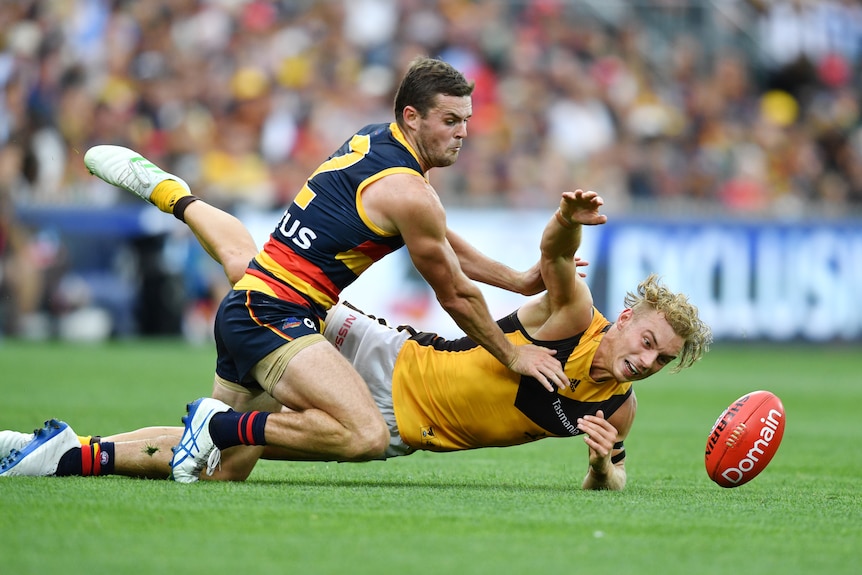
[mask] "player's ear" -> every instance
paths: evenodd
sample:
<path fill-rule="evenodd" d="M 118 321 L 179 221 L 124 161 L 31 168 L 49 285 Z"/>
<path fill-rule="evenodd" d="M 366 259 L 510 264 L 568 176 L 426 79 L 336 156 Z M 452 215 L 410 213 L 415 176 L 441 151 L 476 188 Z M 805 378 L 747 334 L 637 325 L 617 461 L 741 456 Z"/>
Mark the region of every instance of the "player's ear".
<path fill-rule="evenodd" d="M 404 124 L 411 128 L 416 129 L 416 124 L 421 118 L 420 114 L 416 108 L 412 106 L 405 106 L 402 112 L 402 117 Z"/>
<path fill-rule="evenodd" d="M 620 313 L 616 322 L 616 327 L 621 328 L 632 319 L 633 315 L 633 311 L 630 307 L 620 312 Z"/>

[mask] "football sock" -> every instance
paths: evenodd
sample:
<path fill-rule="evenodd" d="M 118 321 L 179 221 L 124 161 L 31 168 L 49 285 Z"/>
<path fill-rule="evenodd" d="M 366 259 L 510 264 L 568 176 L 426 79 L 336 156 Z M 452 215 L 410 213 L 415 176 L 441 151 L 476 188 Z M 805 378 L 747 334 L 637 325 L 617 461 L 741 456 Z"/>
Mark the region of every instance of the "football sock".
<path fill-rule="evenodd" d="M 215 414 L 210 421 L 209 430 L 214 443 L 220 450 L 239 445 L 266 445 L 264 434 L 265 426 L 269 413 L 256 411 L 248 412 L 230 411 Z"/>
<path fill-rule="evenodd" d="M 95 443 L 99 443 L 101 440 L 101 436 L 93 436 L 89 435 L 87 436 L 78 436 L 78 439 L 82 446 L 87 445 L 91 445 Z"/>
<path fill-rule="evenodd" d="M 185 223 L 184 213 L 188 205 L 195 201 L 199 200 L 199 198 L 193 195 L 188 195 L 179 198 L 174 205 L 172 212 L 175 217 L 179 220 Z"/>
<path fill-rule="evenodd" d="M 187 189 L 175 180 L 166 180 L 161 182 L 156 186 L 151 194 L 150 199 L 154 205 L 164 212 L 174 214 L 177 218 L 182 220 L 182 212 L 184 212 L 186 206 L 197 198 L 191 195 Z M 179 215 L 177 213 L 177 208 L 181 209 Z"/>
<path fill-rule="evenodd" d="M 115 460 L 114 442 L 97 442 L 68 450 L 61 458 L 56 472 L 56 476 L 90 476 L 109 475 L 114 472 Z"/>

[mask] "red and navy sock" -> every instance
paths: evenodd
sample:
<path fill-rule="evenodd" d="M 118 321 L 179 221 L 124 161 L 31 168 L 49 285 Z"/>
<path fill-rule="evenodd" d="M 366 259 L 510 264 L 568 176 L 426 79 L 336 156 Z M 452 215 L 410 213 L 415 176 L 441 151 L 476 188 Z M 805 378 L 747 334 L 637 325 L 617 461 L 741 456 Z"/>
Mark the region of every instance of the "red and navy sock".
<path fill-rule="evenodd" d="M 230 411 L 215 414 L 210 421 L 209 430 L 214 443 L 220 450 L 239 445 L 266 445 L 264 430 L 269 413 L 256 411 L 246 412 Z"/>
<path fill-rule="evenodd" d="M 115 463 L 115 447 L 113 442 L 97 442 L 68 450 L 61 458 L 56 472 L 56 476 L 96 476 L 113 474 Z"/>

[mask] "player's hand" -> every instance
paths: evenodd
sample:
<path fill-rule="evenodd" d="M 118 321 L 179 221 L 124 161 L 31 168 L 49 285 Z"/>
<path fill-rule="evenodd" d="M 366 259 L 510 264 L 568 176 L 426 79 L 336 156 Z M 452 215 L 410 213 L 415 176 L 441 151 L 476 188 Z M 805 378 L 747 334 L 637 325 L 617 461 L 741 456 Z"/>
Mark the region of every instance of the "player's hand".
<path fill-rule="evenodd" d="M 540 263 L 536 263 L 529 269 L 521 273 L 519 281 L 520 287 L 516 291 L 521 294 L 527 296 L 531 296 L 543 292 L 546 288 L 541 272 Z M 588 261 L 584 260 L 577 256 L 574 257 L 576 268 L 585 267 L 589 265 Z M 587 273 L 579 271 L 578 275 L 583 278 L 587 277 Z"/>
<path fill-rule="evenodd" d="M 589 265 L 589 262 L 586 261 L 575 255 L 574 262 L 575 260 L 576 269 L 581 267 L 585 267 Z M 578 275 L 582 278 L 586 278 L 588 275 L 584 272 L 578 271 Z"/>
<path fill-rule="evenodd" d="M 571 222 L 586 225 L 599 225 L 607 222 L 607 216 L 598 212 L 605 201 L 594 191 L 585 191 L 578 189 L 573 192 L 563 192 L 559 210 L 563 218 Z"/>
<path fill-rule="evenodd" d="M 562 390 L 568 386 L 569 381 L 563 370 L 560 361 L 554 358 L 556 351 L 551 349 L 528 344 L 515 346 L 515 356 L 510 362 L 508 368 L 517 373 L 535 378 L 540 383 L 549 391 L 555 391 L 555 386 Z"/>
<path fill-rule="evenodd" d="M 589 448 L 589 465 L 594 472 L 601 476 L 605 476 L 612 472 L 611 455 L 618 433 L 615 427 L 605 419 L 603 411 L 599 410 L 595 415 L 588 415 L 577 420 L 578 427 L 584 434 L 584 441 Z"/>
<path fill-rule="evenodd" d="M 519 287 L 516 291 L 522 295 L 529 296 L 535 295 L 542 292 L 546 289 L 541 272 L 540 263 L 538 262 L 530 268 L 520 273 L 518 280 Z"/>

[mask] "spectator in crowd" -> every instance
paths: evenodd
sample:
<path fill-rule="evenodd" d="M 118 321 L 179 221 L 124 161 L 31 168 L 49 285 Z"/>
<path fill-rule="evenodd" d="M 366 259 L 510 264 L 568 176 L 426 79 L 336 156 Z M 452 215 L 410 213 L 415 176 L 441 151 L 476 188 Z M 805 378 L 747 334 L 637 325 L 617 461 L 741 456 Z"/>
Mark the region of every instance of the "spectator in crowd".
<path fill-rule="evenodd" d="M 862 46 L 862 5 L 844 0 L 723 3 L 721 10 L 691 1 L 649 8 L 603 9 L 581 2 L 436 2 L 373 0 L 297 4 L 256 0 L 227 3 L 156 0 L 142 4 L 94 0 L 46 3 L 29 0 L 0 6 L 0 87 L 0 146 L 15 139 L 33 159 L 33 188 L 13 199 L 20 204 L 122 202 L 85 178 L 73 157 L 94 143 L 107 141 L 133 147 L 168 168 L 191 176 L 192 183 L 207 199 L 223 207 L 283 205 L 299 177 L 314 167 L 325 152 L 346 137 L 342 127 L 385 119 L 396 79 L 415 54 L 439 55 L 475 81 L 478 113 L 464 158 L 439 187 L 451 190 L 450 204 L 545 208 L 553 203 L 561 182 L 577 181 L 605 190 L 622 212 L 636 204 L 689 199 L 707 206 L 770 213 L 796 205 L 799 213 L 818 196 L 851 207 L 862 202 L 860 176 L 858 47 Z M 797 142 L 814 160 L 780 165 L 781 138 Z M 795 114 L 776 113 L 776 95 L 789 98 Z M 737 51 L 746 37 L 756 39 L 748 51 Z M 567 138 L 573 130 L 591 137 Z M 541 176 L 530 181 L 522 171 Z"/>
<path fill-rule="evenodd" d="M 765 216 L 847 215 L 862 212 L 862 78 L 858 72 L 862 42 L 862 4 L 851 0 L 756 0 L 709 3 L 690 1 L 633 5 L 572 1 L 330 0 L 325 2 L 157 0 L 142 2 L 20 0 L 0 4 L 0 147 L 21 150 L 23 182 L 6 190 L 12 211 L 28 206 L 113 205 L 129 200 L 83 172 L 79 154 L 97 142 L 130 146 L 173 173 L 182 173 L 201 197 L 223 209 L 270 208 L 288 203 L 306 175 L 347 136 L 343 127 L 386 121 L 397 80 L 415 55 L 442 57 L 475 82 L 476 115 L 471 121 L 471 138 L 456 166 L 431 176 L 448 206 L 542 209 L 555 204 L 557 192 L 573 182 L 601 191 L 616 214 L 694 211 Z"/>

